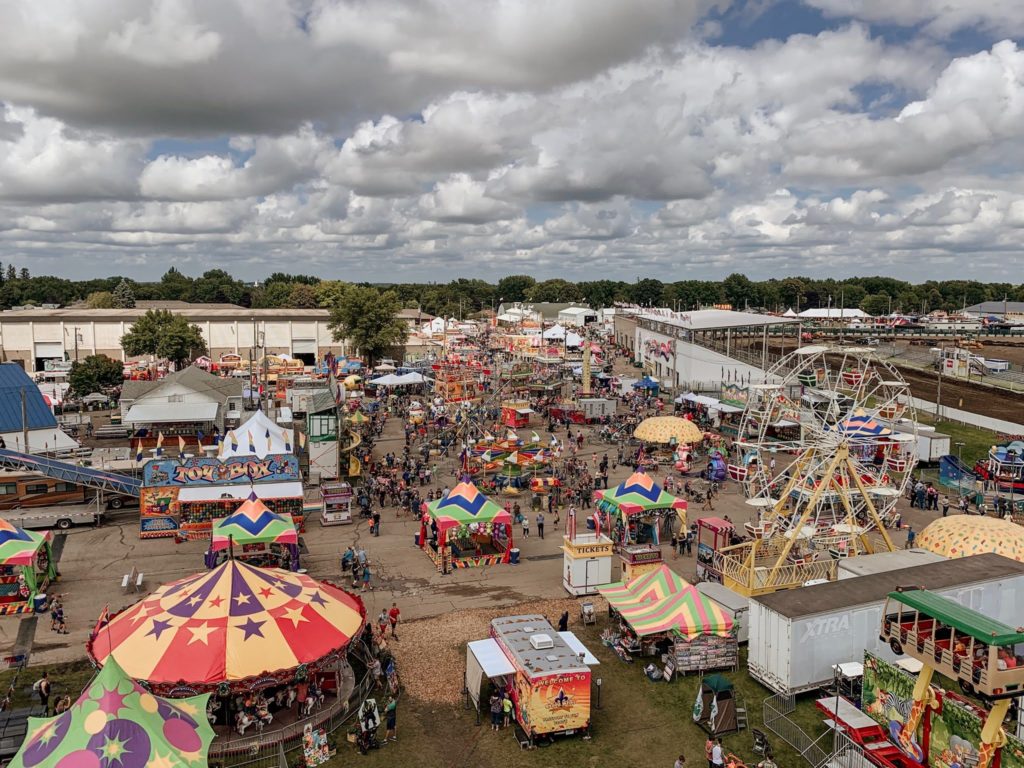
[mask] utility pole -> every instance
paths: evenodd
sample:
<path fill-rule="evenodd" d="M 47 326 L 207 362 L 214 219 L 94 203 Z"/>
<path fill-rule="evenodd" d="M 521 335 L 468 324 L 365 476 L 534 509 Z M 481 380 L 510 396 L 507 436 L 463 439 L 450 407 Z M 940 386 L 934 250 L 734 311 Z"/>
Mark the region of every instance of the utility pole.
<path fill-rule="evenodd" d="M 30 452 L 29 445 L 29 435 L 27 419 L 27 396 L 25 388 L 23 387 L 20 392 L 21 396 L 21 406 L 22 426 L 24 449 L 23 449 L 26 454 Z"/>
<path fill-rule="evenodd" d="M 942 421 L 941 396 L 941 390 L 943 375 L 943 370 L 945 366 L 944 349 L 940 344 L 940 361 L 938 377 L 936 400 L 936 422 Z"/>

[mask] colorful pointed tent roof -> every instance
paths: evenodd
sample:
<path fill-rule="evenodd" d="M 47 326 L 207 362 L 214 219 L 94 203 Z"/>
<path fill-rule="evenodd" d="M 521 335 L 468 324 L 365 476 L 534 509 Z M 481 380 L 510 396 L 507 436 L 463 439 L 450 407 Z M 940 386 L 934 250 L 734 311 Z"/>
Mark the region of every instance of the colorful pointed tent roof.
<path fill-rule="evenodd" d="M 892 430 L 871 416 L 864 409 L 857 409 L 848 417 L 830 428 L 834 431 L 840 432 L 848 437 L 860 438 L 886 436 L 891 434 Z"/>
<path fill-rule="evenodd" d="M 230 560 L 210 571 L 160 586 L 153 594 L 115 616 L 88 641 L 87 652 L 100 665 L 112 655 L 132 678 L 159 684 L 209 684 L 243 680 L 315 662 L 346 647 L 365 625 L 365 607 L 358 597 L 307 576 L 278 569 L 256 568 L 236 560 Z"/>
<path fill-rule="evenodd" d="M 436 522 L 441 531 L 471 523 L 480 523 L 493 522 L 511 524 L 511 515 L 499 505 L 491 501 L 471 483 L 463 482 L 455 486 L 446 497 L 428 504 L 428 513 Z"/>
<path fill-rule="evenodd" d="M 215 735 L 206 717 L 208 694 L 184 699 L 167 699 L 150 694 L 113 662 L 106 665 L 96 676 L 71 708 L 60 715 L 50 718 L 29 718 L 27 738 L 10 764 L 14 768 L 168 768 L 196 768 L 206 765 L 208 749 Z"/>
<path fill-rule="evenodd" d="M 50 532 L 43 533 L 25 530 L 15 526 L 6 520 L 0 518 L 0 566 L 26 566 L 31 565 L 36 553 L 51 536 Z"/>
<path fill-rule="evenodd" d="M 215 521 L 212 530 L 212 551 L 218 551 L 229 548 L 229 540 L 237 545 L 264 543 L 291 544 L 298 544 L 298 536 L 292 516 L 286 513 L 282 514 L 271 511 L 262 501 L 251 497 L 230 515 Z"/>
<path fill-rule="evenodd" d="M 607 599 L 612 608 L 619 610 L 629 607 L 633 607 L 663 599 L 668 596 L 684 590 L 690 584 L 664 564 L 655 569 L 629 582 L 619 582 L 598 588 L 599 593 Z"/>
<path fill-rule="evenodd" d="M 728 636 L 733 626 L 733 620 L 723 609 L 690 585 L 682 590 L 659 600 L 620 610 L 620 615 L 639 636 L 643 636 L 672 631 L 688 639 L 704 635 Z"/>
<path fill-rule="evenodd" d="M 599 501 L 603 504 L 619 510 L 628 516 L 658 509 L 671 509 L 684 510 L 688 507 L 685 501 L 665 492 L 650 476 L 642 472 L 636 472 L 615 488 L 610 491 L 599 492 Z"/>

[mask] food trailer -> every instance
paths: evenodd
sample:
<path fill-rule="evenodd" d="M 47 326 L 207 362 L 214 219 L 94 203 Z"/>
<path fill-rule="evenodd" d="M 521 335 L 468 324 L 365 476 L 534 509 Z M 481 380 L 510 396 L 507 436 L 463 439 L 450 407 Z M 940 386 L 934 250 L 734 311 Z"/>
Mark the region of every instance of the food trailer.
<path fill-rule="evenodd" d="M 542 615 L 517 615 L 491 620 L 490 635 L 500 648 L 514 669 L 509 690 L 517 721 L 531 742 L 539 738 L 590 732 L 591 673 L 581 653 L 577 652 L 560 636 Z"/>
<path fill-rule="evenodd" d="M 326 526 L 330 525 L 347 524 L 352 522 L 352 513 L 351 509 L 354 495 L 353 487 L 348 482 L 331 482 L 322 484 L 320 488 L 321 500 L 321 523 Z"/>

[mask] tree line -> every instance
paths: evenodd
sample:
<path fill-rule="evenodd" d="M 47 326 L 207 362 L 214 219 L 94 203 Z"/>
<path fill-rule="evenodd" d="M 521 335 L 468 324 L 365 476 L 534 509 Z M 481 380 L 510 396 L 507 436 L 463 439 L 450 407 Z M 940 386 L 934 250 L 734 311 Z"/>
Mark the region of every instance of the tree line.
<path fill-rule="evenodd" d="M 887 277 L 856 277 L 843 280 L 796 277 L 755 281 L 734 273 L 723 280 L 663 281 L 651 278 L 634 281 L 602 280 L 574 282 L 558 278 L 540 281 L 528 275 L 509 275 L 493 283 L 477 279 L 460 278 L 446 283 L 358 283 L 360 287 L 393 292 L 401 307 L 417 308 L 431 315 L 466 317 L 508 302 L 582 302 L 597 308 L 622 302 L 687 310 L 717 304 L 730 304 L 736 309 L 798 310 L 831 306 L 862 309 L 873 316 L 895 312 L 914 314 L 938 310 L 952 311 L 984 301 L 1024 301 L 1024 285 L 966 280 L 929 281 L 918 284 Z M 124 308 L 145 300 L 180 300 L 195 303 L 228 303 L 250 308 L 335 308 L 352 283 L 299 274 L 276 273 L 258 284 L 242 282 L 221 269 L 208 270 L 198 277 L 190 277 L 172 267 L 156 282 L 135 281 L 119 276 L 76 281 L 50 276 L 31 277 L 27 269 L 0 265 L 0 309 L 18 305 L 52 303 L 65 306 L 80 302 L 95 308 Z"/>

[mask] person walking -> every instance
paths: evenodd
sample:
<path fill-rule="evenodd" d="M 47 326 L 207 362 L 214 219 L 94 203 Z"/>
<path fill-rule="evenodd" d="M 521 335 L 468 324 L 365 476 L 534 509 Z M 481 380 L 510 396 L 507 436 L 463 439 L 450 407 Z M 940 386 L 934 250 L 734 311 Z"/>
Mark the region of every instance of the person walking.
<path fill-rule="evenodd" d="M 380 537 L 380 532 L 381 514 L 379 509 L 375 509 L 372 513 L 372 532 L 375 537 Z"/>
<path fill-rule="evenodd" d="M 943 494 L 941 500 L 942 514 L 943 518 L 947 516 L 950 505 L 950 500 L 947 494 Z"/>
<path fill-rule="evenodd" d="M 536 519 L 538 534 L 540 539 L 544 540 L 544 530 L 545 518 L 543 512 L 538 511 Z"/>
<path fill-rule="evenodd" d="M 725 756 L 721 738 L 716 739 L 716 740 L 712 750 L 711 765 L 715 768 L 721 768 L 725 763 Z"/>
<path fill-rule="evenodd" d="M 37 694 L 43 709 L 43 715 L 48 717 L 50 709 L 50 698 L 52 690 L 51 684 L 48 678 L 48 673 L 44 671 L 38 681 L 33 685 L 33 689 Z"/>
<path fill-rule="evenodd" d="M 378 627 L 381 639 L 385 637 L 387 633 L 388 623 L 388 615 L 386 610 L 382 608 L 380 613 L 377 618 Z"/>
<path fill-rule="evenodd" d="M 385 713 L 386 731 L 384 740 L 393 742 L 397 741 L 396 725 L 397 721 L 397 700 L 392 697 L 389 701 L 385 709 Z"/>
<path fill-rule="evenodd" d="M 391 633 L 391 637 L 398 640 L 396 632 L 398 624 L 400 620 L 400 611 L 396 602 L 392 602 L 392 606 L 388 612 L 388 619 L 390 623 Z"/>
<path fill-rule="evenodd" d="M 686 760 L 685 761 L 685 756 L 681 753 L 675 761 L 673 767 L 674 768 L 684 768 Z"/>
<path fill-rule="evenodd" d="M 905 549 L 909 549 L 913 548 L 916 537 L 916 533 L 913 528 L 912 525 L 908 525 L 907 529 L 906 538 Z"/>
<path fill-rule="evenodd" d="M 490 700 L 491 723 L 492 731 L 498 731 L 500 727 L 503 710 L 502 697 L 501 699 L 496 692 L 491 695 Z"/>
<path fill-rule="evenodd" d="M 713 752 L 715 744 L 713 738 L 709 737 L 706 741 L 704 747 L 705 754 L 708 764 L 709 768 L 714 768 L 712 760 Z"/>
<path fill-rule="evenodd" d="M 529 517 L 526 515 L 522 515 L 522 538 L 529 538 Z"/>

